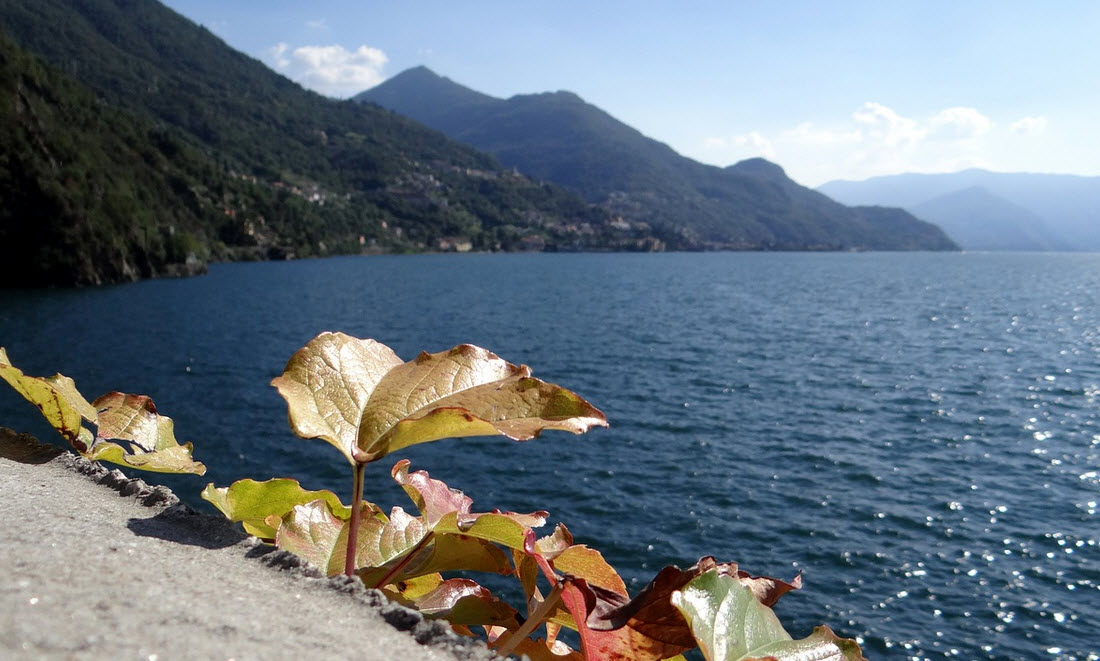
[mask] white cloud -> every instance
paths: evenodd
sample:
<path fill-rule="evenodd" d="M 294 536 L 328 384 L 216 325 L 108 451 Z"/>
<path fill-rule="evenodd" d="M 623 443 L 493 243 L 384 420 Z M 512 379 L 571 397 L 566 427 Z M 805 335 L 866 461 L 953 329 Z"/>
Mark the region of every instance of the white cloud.
<path fill-rule="evenodd" d="M 774 159 L 776 154 L 774 147 L 768 139 L 758 132 L 753 131 L 747 134 L 724 137 L 709 137 L 704 140 L 704 148 L 708 150 L 722 152 L 722 156 L 732 161 L 736 161 L 759 156 L 770 159 Z"/>
<path fill-rule="evenodd" d="M 363 45 L 350 52 L 340 45 L 304 46 L 291 49 L 288 44 L 280 43 L 268 50 L 269 62 L 278 70 L 304 86 L 330 96 L 347 97 L 375 86 L 384 80 L 382 69 L 388 61 L 386 54 L 381 50 Z"/>
<path fill-rule="evenodd" d="M 969 139 L 981 136 L 989 132 L 993 124 L 991 120 L 974 108 L 962 107 L 952 107 L 940 111 L 931 117 L 929 121 L 929 136 L 938 139 Z"/>
<path fill-rule="evenodd" d="M 861 131 L 857 129 L 847 130 L 816 129 L 810 122 L 803 122 L 794 128 L 783 131 L 781 137 L 783 141 L 811 145 L 817 145 L 824 146 L 857 143 L 864 139 Z"/>
<path fill-rule="evenodd" d="M 788 128 L 774 128 L 770 131 L 754 131 L 731 137 L 711 137 L 702 142 L 696 157 L 718 165 L 726 165 L 749 156 L 763 156 L 783 166 L 796 181 L 814 186 L 832 179 L 861 179 L 879 175 L 906 172 L 951 172 L 973 167 L 1004 170 L 1027 169 L 1036 152 L 1047 143 L 1034 140 L 1046 129 L 1047 120 L 1041 116 L 1024 117 L 1014 122 L 999 122 L 974 107 L 948 107 L 922 115 L 908 115 L 879 102 L 869 101 L 856 108 L 849 116 L 830 121 L 803 122 Z"/>
<path fill-rule="evenodd" d="M 286 53 L 289 48 L 288 44 L 281 42 L 268 49 L 267 53 L 269 61 L 278 69 L 286 68 L 290 64 L 290 60 L 285 57 Z"/>
<path fill-rule="evenodd" d="M 1015 134 L 1028 135 L 1033 135 L 1045 133 L 1047 126 L 1047 119 L 1042 116 L 1035 116 L 1033 117 L 1023 117 L 1012 124 L 1010 128 L 1011 132 Z"/>
<path fill-rule="evenodd" d="M 891 108 L 875 102 L 866 102 L 851 115 L 861 133 L 870 138 L 870 142 L 877 143 L 890 148 L 903 148 L 914 144 L 924 139 L 927 134 L 927 130 L 919 127 L 917 121 L 902 116 Z"/>

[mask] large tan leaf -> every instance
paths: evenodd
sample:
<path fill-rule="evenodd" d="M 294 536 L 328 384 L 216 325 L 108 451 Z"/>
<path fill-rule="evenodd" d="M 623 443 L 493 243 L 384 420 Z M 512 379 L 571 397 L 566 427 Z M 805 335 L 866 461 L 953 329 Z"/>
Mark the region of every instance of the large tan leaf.
<path fill-rule="evenodd" d="M 389 432 L 396 424 L 420 411 L 427 412 L 446 405 L 440 402 L 447 397 L 487 383 L 494 383 L 515 376 L 530 376 L 527 367 L 511 365 L 487 350 L 470 345 L 461 345 L 448 351 L 432 354 L 423 352 L 415 359 L 392 369 L 370 398 L 369 407 L 360 424 L 360 434 L 368 442 L 373 442 Z"/>
<path fill-rule="evenodd" d="M 97 432 L 95 442 L 87 455 L 91 459 L 106 460 L 144 470 L 156 472 L 205 474 L 205 465 L 191 459 L 192 447 L 191 443 L 179 444 L 174 435 L 174 424 L 171 419 L 158 413 L 152 400 L 147 396 L 111 392 L 96 399 L 92 405 L 97 413 Z"/>
<path fill-rule="evenodd" d="M 362 340 L 339 333 L 322 333 L 292 357 L 283 375 L 271 382 L 287 401 L 291 426 L 300 437 L 324 439 L 338 448 L 353 465 L 374 461 L 398 449 L 443 438 L 501 434 L 517 440 L 535 438 L 543 429 L 557 429 L 580 433 L 607 424 L 603 413 L 570 391 L 531 377 L 529 368 L 508 363 L 487 350 L 467 344 L 434 354 L 423 353 L 413 360 L 403 364 L 390 349 L 372 340 Z"/>
<path fill-rule="evenodd" d="M 292 356 L 281 376 L 271 382 L 288 403 L 289 423 L 297 435 L 304 438 L 320 438 L 337 447 L 352 464 L 363 463 L 356 443 L 361 422 L 369 397 L 383 376 L 402 362 L 390 348 L 371 339 L 358 339 L 342 333 L 325 333 L 319 335 Z"/>

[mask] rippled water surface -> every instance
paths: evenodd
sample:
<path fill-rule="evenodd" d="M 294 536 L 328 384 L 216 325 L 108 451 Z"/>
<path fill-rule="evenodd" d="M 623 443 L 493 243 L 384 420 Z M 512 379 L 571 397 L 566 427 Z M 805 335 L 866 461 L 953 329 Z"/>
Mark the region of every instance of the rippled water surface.
<path fill-rule="evenodd" d="M 284 404 L 268 384 L 295 350 L 321 330 L 334 329 L 387 342 L 403 357 L 473 341 L 579 392 L 605 411 L 613 427 L 578 437 L 555 432 L 523 445 L 496 438 L 443 442 L 414 448 L 402 456 L 472 496 L 480 508 L 545 509 L 605 555 L 636 588 L 667 563 L 687 565 L 706 553 L 737 561 L 753 572 L 785 577 L 803 571 L 805 589 L 785 597 L 776 610 L 798 638 L 820 622 L 861 641 L 867 657 L 898 659 L 1100 659 L 1100 255 L 1008 254 L 669 254 L 665 255 L 484 255 L 351 258 L 216 266 L 208 277 L 79 291 L 0 292 L 0 341 L 15 364 L 36 375 L 63 371 L 90 397 L 112 389 L 149 393 L 211 469 L 206 477 L 221 485 L 242 477 L 294 476 L 310 487 L 350 490 L 350 472 L 338 453 L 324 442 L 296 440 L 287 429 Z M 0 392 L 0 423 L 45 435 L 33 409 L 7 389 Z M 368 473 L 367 495 L 385 506 L 407 503 L 389 481 L 387 464 Z M 193 504 L 206 479 L 175 478 L 169 483 Z"/>

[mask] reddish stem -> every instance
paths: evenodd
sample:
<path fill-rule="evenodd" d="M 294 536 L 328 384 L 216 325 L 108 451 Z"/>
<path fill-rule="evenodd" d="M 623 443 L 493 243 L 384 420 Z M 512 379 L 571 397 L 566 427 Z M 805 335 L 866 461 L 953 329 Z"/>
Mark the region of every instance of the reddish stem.
<path fill-rule="evenodd" d="M 363 483 L 366 464 L 356 463 L 354 469 L 354 480 L 351 519 L 350 520 L 344 572 L 346 576 L 354 576 L 356 567 L 357 543 L 363 488 Z"/>

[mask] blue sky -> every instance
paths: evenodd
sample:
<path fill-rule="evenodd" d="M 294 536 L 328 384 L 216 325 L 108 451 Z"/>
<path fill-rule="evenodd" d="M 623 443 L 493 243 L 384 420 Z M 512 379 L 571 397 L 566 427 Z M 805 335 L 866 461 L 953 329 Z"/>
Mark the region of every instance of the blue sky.
<path fill-rule="evenodd" d="M 1031 2 L 970 0 L 794 2 L 603 2 L 506 0 L 454 2 L 319 0 L 308 3 L 265 0 L 167 0 L 169 6 L 207 28 L 235 47 L 312 89 L 336 97 L 348 97 L 412 66 L 425 65 L 461 84 L 498 97 L 562 89 L 573 91 L 622 121 L 694 159 L 721 166 L 758 155 L 782 165 L 791 177 L 805 185 L 903 172 L 948 172 L 966 168 L 1100 175 L 1100 1 Z"/>

